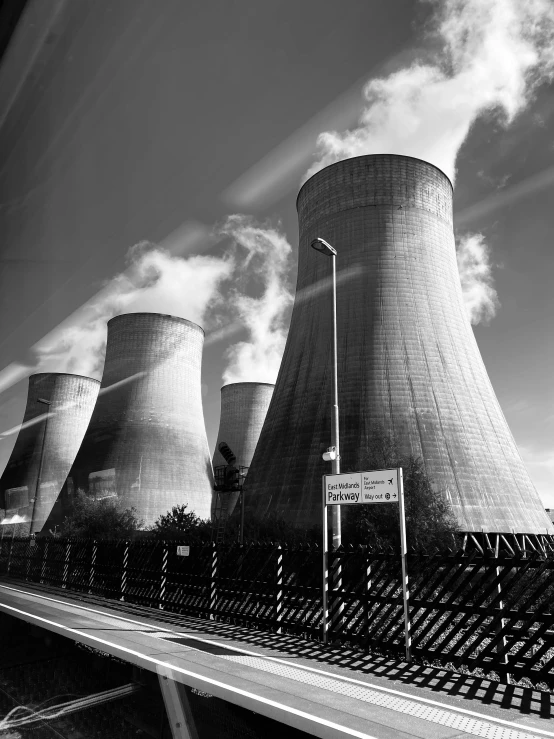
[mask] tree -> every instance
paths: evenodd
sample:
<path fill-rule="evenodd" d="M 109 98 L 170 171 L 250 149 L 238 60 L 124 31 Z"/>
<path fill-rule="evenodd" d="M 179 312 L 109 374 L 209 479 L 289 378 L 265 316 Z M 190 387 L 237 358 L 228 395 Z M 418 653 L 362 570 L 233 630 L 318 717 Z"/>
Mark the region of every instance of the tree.
<path fill-rule="evenodd" d="M 178 506 L 173 506 L 171 510 L 166 513 L 159 516 L 151 530 L 151 531 L 156 538 L 164 539 L 181 538 L 193 539 L 197 541 L 209 541 L 211 532 L 211 522 L 200 519 L 193 511 L 188 511 L 186 503 Z"/>
<path fill-rule="evenodd" d="M 87 496 L 83 490 L 79 489 L 76 494 L 71 513 L 65 517 L 57 534 L 65 538 L 118 539 L 128 539 L 144 525 L 137 517 L 136 508 L 128 508 L 124 509 L 120 501 L 116 498 L 103 499 L 97 500 Z"/>
<path fill-rule="evenodd" d="M 360 469 L 381 469 L 402 467 L 404 484 L 406 523 L 408 547 L 412 549 L 427 549 L 456 547 L 456 538 L 459 528 L 445 494 L 438 489 L 428 477 L 423 460 L 412 456 L 402 457 L 398 452 L 394 437 L 382 434 L 371 439 L 364 454 L 360 457 Z M 400 538 L 398 514 L 398 504 L 360 505 L 344 507 L 343 543 L 366 544 L 379 547 L 398 549 L 400 544 Z"/>

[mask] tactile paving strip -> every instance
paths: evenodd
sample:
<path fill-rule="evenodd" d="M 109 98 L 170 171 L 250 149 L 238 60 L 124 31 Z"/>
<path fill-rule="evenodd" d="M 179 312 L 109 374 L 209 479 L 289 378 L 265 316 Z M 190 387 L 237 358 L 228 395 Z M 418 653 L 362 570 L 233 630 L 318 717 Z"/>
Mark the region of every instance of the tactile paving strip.
<path fill-rule="evenodd" d="M 546 734 L 537 734 L 498 725 L 456 712 L 455 708 L 450 710 L 436 707 L 376 690 L 369 687 L 323 675 L 261 657 L 242 655 L 230 650 L 225 654 L 222 648 L 217 656 L 223 659 L 240 663 L 254 668 L 326 690 L 422 719 L 486 739 L 544 739 Z M 186 646 L 204 652 L 203 643 L 199 639 L 195 646 L 193 639 L 186 639 Z M 161 632 L 149 635 L 171 641 L 176 640 L 175 635 Z"/>

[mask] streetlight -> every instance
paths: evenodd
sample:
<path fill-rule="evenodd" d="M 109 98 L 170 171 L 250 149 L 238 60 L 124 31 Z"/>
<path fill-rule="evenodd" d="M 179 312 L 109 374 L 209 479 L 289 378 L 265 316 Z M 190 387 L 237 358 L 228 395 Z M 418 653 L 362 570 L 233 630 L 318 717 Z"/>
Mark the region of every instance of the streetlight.
<path fill-rule="evenodd" d="M 31 535 L 35 534 L 36 520 L 36 512 L 41 509 L 37 505 L 40 493 L 40 483 L 42 474 L 44 454 L 45 443 L 47 432 L 47 426 L 49 415 L 49 407 L 52 402 L 43 398 L 38 398 L 37 402 L 47 405 L 48 407 L 45 417 L 44 431 L 42 441 L 40 458 L 33 507 L 30 530 Z"/>
<path fill-rule="evenodd" d="M 332 304 L 333 326 L 333 373 L 334 401 L 332 418 L 331 441 L 331 448 L 323 456 L 324 460 L 332 462 L 332 474 L 340 474 L 339 416 L 338 400 L 337 339 L 336 300 L 336 261 L 337 251 L 323 239 L 318 237 L 311 242 L 312 248 L 323 254 L 331 257 L 332 269 Z M 330 524 L 333 548 L 337 549 L 341 544 L 341 513 L 340 506 L 331 506 Z"/>

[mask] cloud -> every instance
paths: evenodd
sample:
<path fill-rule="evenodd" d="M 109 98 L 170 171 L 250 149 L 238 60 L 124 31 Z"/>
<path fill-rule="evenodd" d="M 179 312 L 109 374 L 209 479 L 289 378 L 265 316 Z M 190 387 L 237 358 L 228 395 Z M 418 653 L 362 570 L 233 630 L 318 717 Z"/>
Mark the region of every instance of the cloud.
<path fill-rule="evenodd" d="M 467 234 L 460 239 L 456 254 L 465 307 L 472 324 L 487 323 L 494 317 L 500 305 L 493 281 L 489 247 L 485 243 L 483 234 Z"/>
<path fill-rule="evenodd" d="M 308 171 L 307 176 L 334 162 L 358 155 L 384 152 L 418 157 L 435 164 L 454 181 L 456 157 L 475 120 L 484 114 L 495 112 L 506 126 L 525 107 L 536 87 L 554 76 L 554 5 L 551 0 L 431 0 L 435 8 L 431 34 L 437 50 L 428 60 L 419 59 L 385 77 L 372 79 L 364 88 L 365 106 L 357 127 L 344 132 L 330 131 L 320 134 L 318 141 L 318 160 Z"/>
<path fill-rule="evenodd" d="M 242 278 L 237 288 L 231 291 L 228 297 L 228 308 L 235 317 L 234 326 L 238 322 L 248 330 L 249 338 L 230 347 L 226 353 L 227 364 L 223 376 L 224 383 L 247 381 L 275 382 L 279 368 L 286 340 L 287 330 L 286 323 L 287 313 L 294 300 L 288 282 L 290 265 L 291 247 L 283 233 L 268 224 L 259 224 L 250 217 L 243 215 L 230 215 L 219 229 L 220 234 L 230 239 L 237 253 L 238 273 Z"/>
<path fill-rule="evenodd" d="M 165 313 L 188 319 L 197 323 L 202 323 L 211 304 L 219 299 L 219 288 L 222 282 L 230 276 L 235 266 L 231 257 L 217 258 L 210 256 L 198 255 L 185 258 L 175 255 L 148 242 L 143 242 L 131 248 L 128 253 L 128 270 L 112 278 L 98 294 L 65 322 L 35 346 L 39 371 L 71 372 L 100 378 L 102 372 L 107 334 L 106 323 L 113 316 L 124 313 L 147 312 Z"/>
<path fill-rule="evenodd" d="M 250 337 L 228 348 L 224 382 L 249 381 L 275 381 L 286 339 L 286 313 L 293 300 L 288 284 L 291 246 L 278 228 L 259 223 L 246 215 L 231 215 L 209 235 L 211 241 L 227 239 L 227 247 L 222 257 L 202 255 L 180 256 L 177 250 L 170 251 L 147 242 L 141 242 L 130 249 L 127 256 L 128 269 L 109 280 L 98 294 L 34 346 L 36 366 L 25 370 L 67 372 L 100 378 L 103 371 L 108 319 L 123 313 L 144 312 L 164 313 L 188 319 L 208 328 L 206 344 L 225 339 L 246 329 Z M 5 380 L 13 380 L 11 371 Z"/>

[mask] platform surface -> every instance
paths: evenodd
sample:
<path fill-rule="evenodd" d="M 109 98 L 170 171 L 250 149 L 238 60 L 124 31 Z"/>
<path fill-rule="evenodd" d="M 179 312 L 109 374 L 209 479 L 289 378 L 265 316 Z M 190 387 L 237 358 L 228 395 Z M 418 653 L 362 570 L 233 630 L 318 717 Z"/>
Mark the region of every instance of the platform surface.
<path fill-rule="evenodd" d="M 487 739 L 527 739 L 531 737 L 554 737 L 551 695 L 432 668 L 367 656 L 347 650 L 327 648 L 292 636 L 271 634 L 65 591 L 5 579 L 0 584 L 0 611 L 59 634 L 283 723 L 318 737 L 373 737 L 377 739 L 480 737 Z"/>

